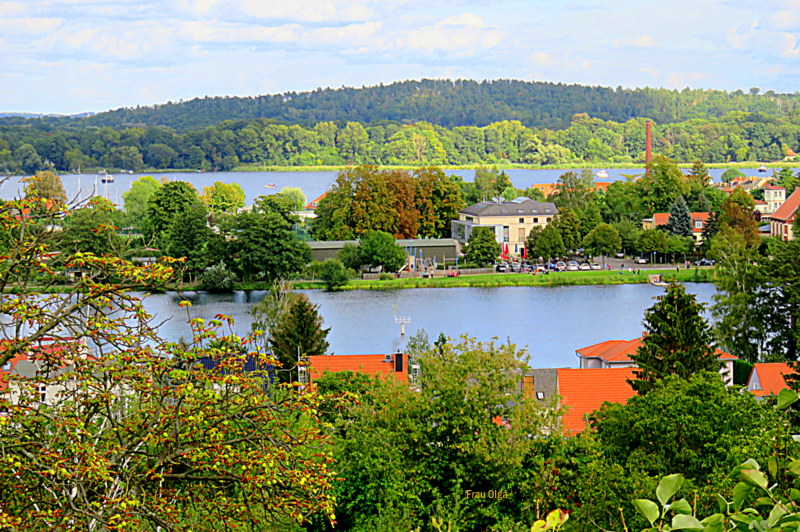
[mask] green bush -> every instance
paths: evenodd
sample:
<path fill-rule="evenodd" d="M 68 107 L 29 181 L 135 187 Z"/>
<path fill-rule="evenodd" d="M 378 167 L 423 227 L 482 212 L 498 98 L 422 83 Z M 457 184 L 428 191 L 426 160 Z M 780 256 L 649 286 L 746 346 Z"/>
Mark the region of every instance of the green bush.
<path fill-rule="evenodd" d="M 209 291 L 225 291 L 232 290 L 237 277 L 234 273 L 227 269 L 224 260 L 205 269 L 200 280 L 200 288 Z"/>

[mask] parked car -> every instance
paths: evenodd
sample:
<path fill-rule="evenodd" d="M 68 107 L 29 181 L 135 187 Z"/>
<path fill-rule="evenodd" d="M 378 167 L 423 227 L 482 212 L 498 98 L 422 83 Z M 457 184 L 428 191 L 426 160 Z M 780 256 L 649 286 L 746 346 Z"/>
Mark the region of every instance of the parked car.
<path fill-rule="evenodd" d="M 591 269 L 594 270 L 598 270 L 602 269 L 602 265 L 598 263 L 591 263 Z"/>
<path fill-rule="evenodd" d="M 570 271 L 577 271 L 579 270 L 579 266 L 577 262 L 575 261 L 569 261 L 567 264 L 567 270 Z"/>
<path fill-rule="evenodd" d="M 507 273 L 510 271 L 509 266 L 507 263 L 501 263 L 496 265 L 496 272 L 499 273 Z"/>
<path fill-rule="evenodd" d="M 644 264 L 648 263 L 648 259 L 645 257 L 639 257 L 635 258 L 634 262 L 638 264 Z"/>
<path fill-rule="evenodd" d="M 625 257 L 625 254 L 621 252 L 615 254 L 615 258 L 622 259 Z"/>
<path fill-rule="evenodd" d="M 715 260 L 706 258 L 702 258 L 694 262 L 694 265 L 699 266 L 714 266 L 715 264 Z"/>
<path fill-rule="evenodd" d="M 567 269 L 567 265 L 566 263 L 562 261 L 558 261 L 557 263 L 556 261 L 556 270 L 559 271 L 564 271 Z"/>
<path fill-rule="evenodd" d="M 589 263 L 585 262 L 583 263 L 581 263 L 579 267 L 580 270 L 591 270 L 591 266 Z"/>

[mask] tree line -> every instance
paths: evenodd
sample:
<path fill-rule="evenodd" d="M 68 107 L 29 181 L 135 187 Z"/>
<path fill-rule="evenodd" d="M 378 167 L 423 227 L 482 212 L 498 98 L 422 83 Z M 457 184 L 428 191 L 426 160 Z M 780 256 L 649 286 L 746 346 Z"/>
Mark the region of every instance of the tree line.
<path fill-rule="evenodd" d="M 125 108 L 77 117 L 47 117 L 31 121 L 61 127 L 107 127 L 111 128 L 161 126 L 183 131 L 213 126 L 227 120 L 265 119 L 288 125 L 295 124 L 308 127 L 320 122 L 334 121 L 342 127 L 347 121 L 374 125 L 384 121 L 403 123 L 427 122 L 448 128 L 463 126 L 482 126 L 505 120 L 518 120 L 527 127 L 564 129 L 575 113 L 585 113 L 602 120 L 625 122 L 633 118 L 648 117 L 660 123 L 674 123 L 700 118 L 718 118 L 732 112 L 759 113 L 796 119 L 798 94 L 780 94 L 770 91 L 763 94 L 755 87 L 746 92 L 695 89 L 673 90 L 653 88 L 627 89 L 544 82 L 531 82 L 515 80 L 438 80 L 422 79 L 361 88 L 318 89 L 310 92 L 291 92 L 253 97 L 208 97 L 147 107 Z M 27 123 L 22 117 L 9 117 L 0 120 L 4 124 Z"/>
<path fill-rule="evenodd" d="M 483 125 L 456 125 L 448 127 L 424 121 L 374 123 L 321 121 L 310 125 L 282 124 L 266 119 L 226 120 L 205 127 L 179 131 L 162 126 L 68 127 L 36 121 L 3 125 L 0 120 L 0 171 L 29 174 L 42 170 L 75 172 L 92 168 L 129 170 L 166 169 L 230 170 L 239 167 L 280 166 L 310 166 L 359 164 L 427 166 L 440 165 L 516 164 L 537 166 L 578 164 L 644 163 L 645 119 L 637 117 L 621 121 L 605 120 L 586 113 L 572 114 L 562 129 L 528 126 L 518 119 L 504 119 Z M 800 123 L 794 115 L 733 111 L 717 116 L 702 115 L 674 123 L 654 121 L 653 150 L 677 161 L 715 163 L 782 160 L 792 151 L 800 149 Z"/>

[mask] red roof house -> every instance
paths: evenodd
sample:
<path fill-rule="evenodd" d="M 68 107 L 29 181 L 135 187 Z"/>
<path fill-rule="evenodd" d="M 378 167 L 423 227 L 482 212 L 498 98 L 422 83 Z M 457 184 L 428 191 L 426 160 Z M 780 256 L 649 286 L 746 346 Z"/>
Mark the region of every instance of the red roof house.
<path fill-rule="evenodd" d="M 630 367 L 607 369 L 584 369 L 562 368 L 557 370 L 557 383 L 558 393 L 561 399 L 560 405 L 565 407 L 566 411 L 561 420 L 562 430 L 564 434 L 568 436 L 578 434 L 585 429 L 588 415 L 599 408 L 604 402 L 625 403 L 636 394 L 626 380 L 634 378 L 635 368 Z"/>
<path fill-rule="evenodd" d="M 789 388 L 784 376 L 796 373 L 787 363 L 755 363 L 749 377 L 747 387 L 748 391 L 757 396 L 769 396 L 776 395 L 783 389 Z"/>
<path fill-rule="evenodd" d="M 402 352 L 392 354 L 367 354 L 345 355 L 321 355 L 309 357 L 309 380 L 312 382 L 327 372 L 350 371 L 364 373 L 370 376 L 377 376 L 384 377 L 390 375 L 405 383 L 409 382 L 408 375 L 408 363 L 407 358 Z"/>
<path fill-rule="evenodd" d="M 792 240 L 794 237 L 792 225 L 796 218 L 798 209 L 800 206 L 800 187 L 798 187 L 774 213 L 770 217 L 770 236 L 785 240 Z"/>
<path fill-rule="evenodd" d="M 696 239 L 698 243 L 702 243 L 702 234 L 710 214 L 709 212 L 692 212 L 690 213 L 692 228 L 692 236 Z M 668 223 L 670 217 L 670 213 L 654 213 L 652 218 L 643 219 L 643 229 L 654 229 L 657 227 L 665 225 Z"/>
<path fill-rule="evenodd" d="M 632 340 L 610 340 L 576 350 L 580 363 L 580 369 L 602 369 L 636 367 L 631 355 L 635 354 L 640 346 L 643 336 Z M 717 348 L 716 352 L 718 359 L 723 365 L 721 372 L 726 383 L 732 385 L 733 367 L 733 360 L 738 358 Z"/>

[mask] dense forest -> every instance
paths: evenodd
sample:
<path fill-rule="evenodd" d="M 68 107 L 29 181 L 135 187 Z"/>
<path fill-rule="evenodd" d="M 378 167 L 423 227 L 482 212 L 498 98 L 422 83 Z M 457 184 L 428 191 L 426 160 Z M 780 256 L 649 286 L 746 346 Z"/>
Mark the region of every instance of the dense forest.
<path fill-rule="evenodd" d="M 770 115 L 797 118 L 800 94 L 779 94 L 769 91 L 760 96 L 756 87 L 747 92 L 694 89 L 675 90 L 643 88 L 632 89 L 596 87 L 568 84 L 509 80 L 479 81 L 467 80 L 423 80 L 360 88 L 320 89 L 309 92 L 291 92 L 253 97 L 208 97 L 148 107 L 124 108 L 84 117 L 48 117 L 44 121 L 56 126 L 113 128 L 159 126 L 185 131 L 215 125 L 225 120 L 271 119 L 279 123 L 309 126 L 325 121 L 373 124 L 388 121 L 408 124 L 423 121 L 449 128 L 464 126 L 482 127 L 502 120 L 518 120 L 527 127 L 562 129 L 568 126 L 574 113 L 585 113 L 600 119 L 621 122 L 638 117 L 648 117 L 660 123 L 671 123 L 700 118 L 718 118 L 735 111 L 764 113 Z M 0 123 L 21 123 L 23 119 L 17 117 Z"/>
<path fill-rule="evenodd" d="M 800 96 L 759 92 L 755 87 L 747 93 L 694 90 L 638 89 L 632 90 L 512 81 L 483 82 L 423 80 L 362 89 L 331 89 L 249 98 L 208 98 L 144 108 L 122 109 L 87 117 L 0 117 L 0 171 L 30 174 L 40 170 L 74 171 L 87 168 L 228 170 L 241 166 L 305 166 L 359 164 L 413 165 L 465 165 L 488 164 L 567 165 L 577 163 L 631 163 L 643 161 L 645 120 L 654 121 L 654 150 L 677 161 L 715 163 L 780 160 L 800 146 Z"/>

